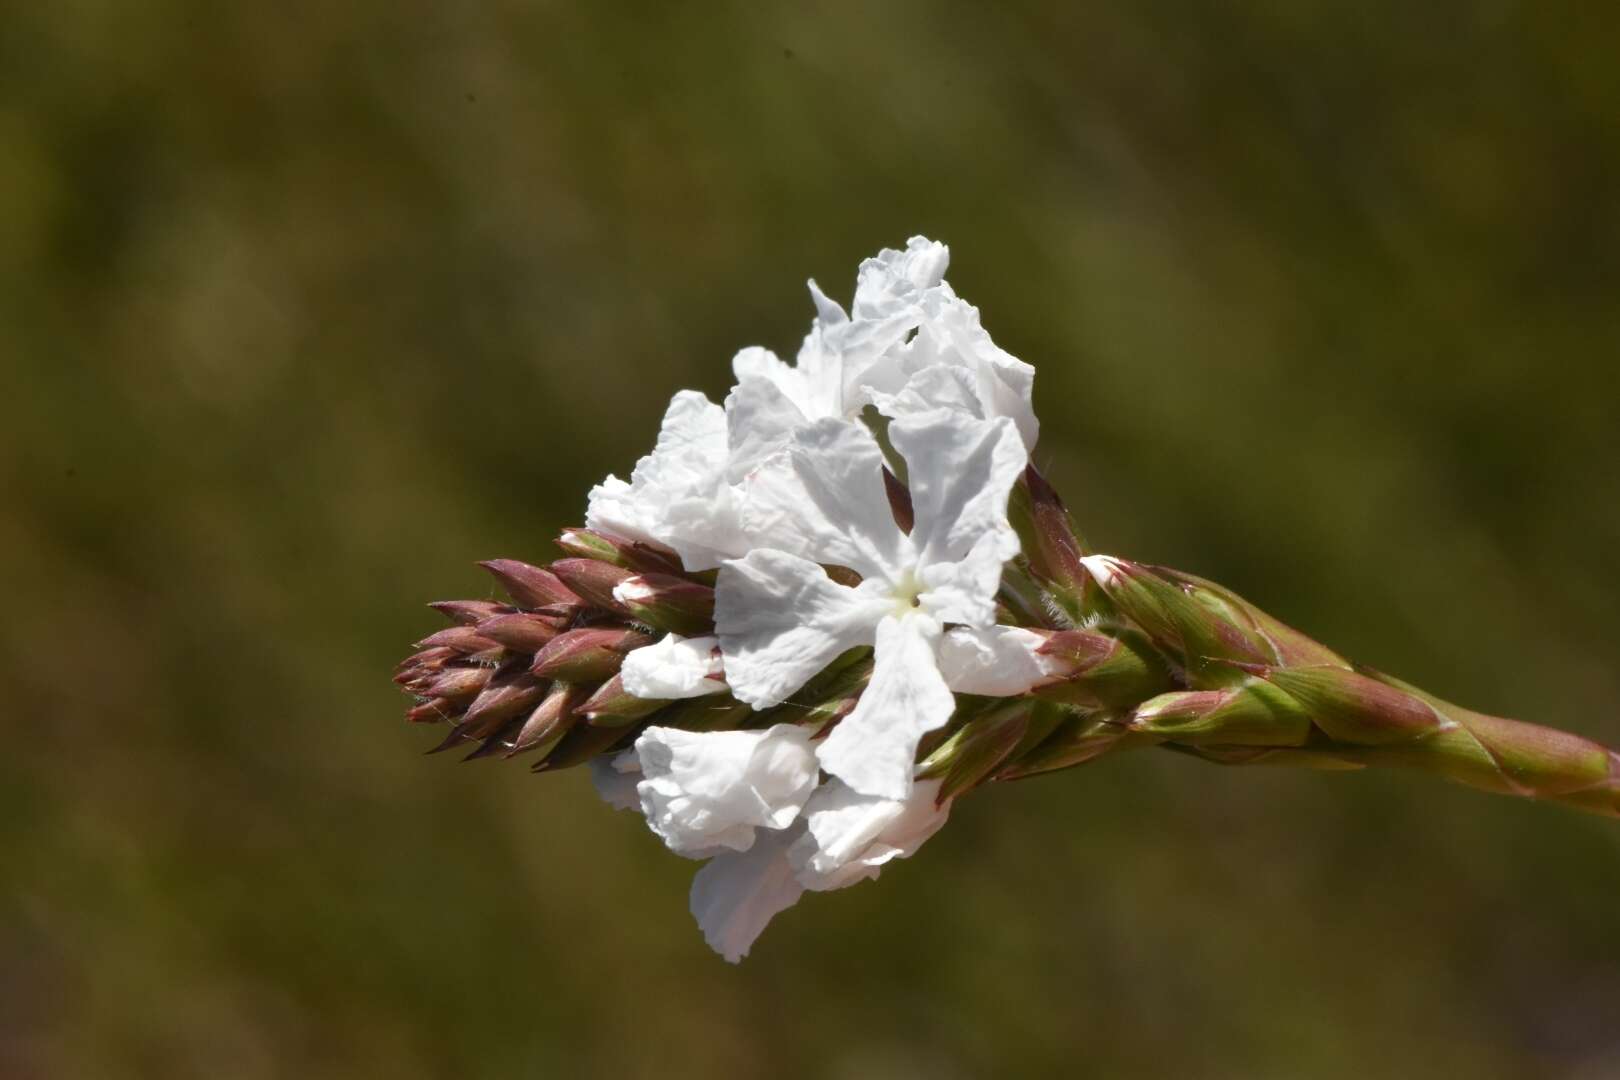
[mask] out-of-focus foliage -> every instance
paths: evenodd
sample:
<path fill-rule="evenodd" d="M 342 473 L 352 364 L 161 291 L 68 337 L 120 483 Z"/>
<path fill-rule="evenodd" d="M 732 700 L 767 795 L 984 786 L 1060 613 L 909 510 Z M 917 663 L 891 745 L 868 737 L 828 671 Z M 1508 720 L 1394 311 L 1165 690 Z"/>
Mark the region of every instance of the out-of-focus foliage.
<path fill-rule="evenodd" d="M 1226 770 L 1165 754 L 1138 754 L 973 796 L 919 857 L 850 892 L 812 897 L 779 920 L 740 970 L 710 956 L 684 910 L 691 865 L 665 854 L 636 818 L 597 805 L 584 776 L 419 756 L 435 735 L 403 726 L 388 668 L 435 621 L 422 602 L 487 589 L 473 559 L 551 557 L 548 537 L 581 517 L 587 484 L 644 452 L 676 387 L 724 391 L 731 352 L 753 342 L 792 353 L 811 313 L 805 276 L 847 297 L 857 259 L 921 231 L 953 245 L 952 279 L 1005 347 L 1038 365 L 1043 462 L 1099 547 L 1222 580 L 1345 652 L 1463 703 L 1620 742 L 1620 254 L 1620 27 L 1602 4 L 1268 3 L 729 5 L 66 2 L 11 6 L 0 39 L 0 567 L 7 606 L 0 665 L 10 735 L 0 774 L 0 1073 L 9 1076 L 1016 1076 L 1613 1076 L 1620 1071 L 1620 830 L 1613 823 L 1403 777 Z"/>

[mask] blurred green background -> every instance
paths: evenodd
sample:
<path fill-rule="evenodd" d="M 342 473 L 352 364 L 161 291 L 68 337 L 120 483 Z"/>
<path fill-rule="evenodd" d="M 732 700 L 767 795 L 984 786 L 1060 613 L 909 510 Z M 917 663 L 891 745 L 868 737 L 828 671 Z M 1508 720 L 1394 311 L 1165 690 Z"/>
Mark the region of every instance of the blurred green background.
<path fill-rule="evenodd" d="M 691 864 L 665 854 L 636 818 L 598 805 L 584 776 L 420 756 L 436 733 L 405 727 L 389 667 L 436 622 L 424 601 L 489 592 L 476 558 L 551 558 L 550 536 L 581 518 L 587 485 L 649 449 L 664 402 L 680 386 L 724 393 L 732 351 L 757 342 L 791 355 L 810 320 L 807 275 L 847 301 L 857 260 L 920 231 L 953 245 L 952 279 L 1005 348 L 1037 364 L 1042 461 L 1099 547 L 1219 579 L 1347 653 L 1467 704 L 1620 742 L 1620 303 L 1620 21 L 1602 4 L 1248 3 L 664 5 L 508 2 L 427 5 L 67 0 L 8 7 L 0 43 L 0 555 L 8 747 L 0 771 L 0 1076 L 273 1076 L 1280 1077 L 1620 1075 L 1620 824 L 1406 777 L 1227 770 L 1166 754 L 1129 755 L 967 799 L 924 852 L 872 885 L 807 900 L 777 921 L 740 969 L 709 955 L 685 910 Z"/>

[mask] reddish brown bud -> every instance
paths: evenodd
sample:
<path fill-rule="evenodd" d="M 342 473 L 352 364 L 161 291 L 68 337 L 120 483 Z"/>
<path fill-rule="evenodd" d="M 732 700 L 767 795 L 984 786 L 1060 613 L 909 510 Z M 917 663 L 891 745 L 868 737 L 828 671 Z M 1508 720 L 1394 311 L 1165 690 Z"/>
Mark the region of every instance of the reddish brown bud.
<path fill-rule="evenodd" d="M 470 705 L 462 721 L 474 738 L 483 738 L 493 733 L 515 715 L 533 708 L 541 700 L 547 684 L 525 672 L 503 673 L 490 680 L 489 684 Z"/>
<path fill-rule="evenodd" d="M 613 594 L 616 585 L 636 575 L 631 571 L 596 559 L 561 559 L 551 565 L 551 570 L 566 586 L 594 607 L 624 614 L 629 614 Z"/>
<path fill-rule="evenodd" d="M 653 637 L 626 627 L 582 627 L 560 634 L 537 653 L 530 671 L 537 677 L 559 679 L 572 682 L 596 682 L 616 674 L 627 652 L 652 643 Z"/>
<path fill-rule="evenodd" d="M 467 600 L 453 600 L 429 603 L 429 607 L 437 611 L 452 621 L 462 625 L 471 625 L 496 615 L 513 612 L 513 608 L 507 605 L 489 601 Z"/>
<path fill-rule="evenodd" d="M 435 699 L 420 703 L 406 712 L 406 719 L 413 723 L 437 723 L 455 720 L 464 712 L 465 705 L 442 699 Z"/>
<path fill-rule="evenodd" d="M 441 630 L 416 643 L 417 647 L 422 649 L 447 648 L 463 655 L 482 654 L 501 651 L 499 643 L 478 633 L 475 628 L 468 626 L 456 626 Z"/>
<path fill-rule="evenodd" d="M 882 471 L 885 490 L 895 522 L 901 531 L 909 535 L 914 527 L 915 515 L 911 494 L 907 486 L 885 466 Z"/>
<path fill-rule="evenodd" d="M 447 647 L 431 647 L 413 654 L 402 661 L 395 668 L 396 676 L 415 669 L 436 670 L 443 667 L 444 663 L 457 656 L 456 651 Z"/>
<path fill-rule="evenodd" d="M 455 700 L 470 700 L 481 694 L 491 681 L 495 669 L 485 666 L 446 668 L 434 679 L 426 692 L 426 696 Z"/>
<path fill-rule="evenodd" d="M 568 607 L 581 605 L 580 597 L 567 587 L 552 572 L 516 560 L 496 559 L 478 563 L 494 577 L 520 607 L 533 609 L 558 605 Z"/>
<path fill-rule="evenodd" d="M 513 756 L 556 743 L 578 719 L 577 709 L 589 694 L 588 688 L 573 684 L 558 682 L 552 684 L 545 697 L 526 718 L 508 747 L 507 757 Z"/>
<path fill-rule="evenodd" d="M 557 620 L 548 616 L 525 613 L 513 613 L 484 620 L 475 627 L 477 633 L 515 652 L 522 653 L 536 653 L 559 634 Z"/>
<path fill-rule="evenodd" d="M 679 556 L 673 551 L 662 546 L 643 541 L 630 541 L 585 528 L 572 528 L 564 531 L 556 542 L 569 556 L 602 561 L 631 571 L 642 572 L 680 574 L 683 569 Z"/>
<path fill-rule="evenodd" d="M 577 709 L 591 725 L 619 728 L 647 716 L 670 704 L 666 701 L 640 698 L 630 694 L 624 687 L 621 676 L 616 674 L 601 686 Z"/>
<path fill-rule="evenodd" d="M 613 596 L 632 617 L 653 627 L 691 637 L 713 633 L 715 593 L 713 588 L 670 575 L 648 573 L 626 578 L 615 587 Z"/>

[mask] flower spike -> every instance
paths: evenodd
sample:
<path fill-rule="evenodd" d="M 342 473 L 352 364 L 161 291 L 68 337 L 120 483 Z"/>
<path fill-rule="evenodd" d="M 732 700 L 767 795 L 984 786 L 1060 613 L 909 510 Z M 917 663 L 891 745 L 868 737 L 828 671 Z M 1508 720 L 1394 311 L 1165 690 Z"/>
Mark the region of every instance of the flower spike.
<path fill-rule="evenodd" d="M 1082 766 L 1123 750 L 1158 747 L 1217 763 L 1344 771 L 1395 766 L 1487 790 L 1620 818 L 1620 754 L 1582 737 L 1463 709 L 1346 659 L 1219 585 L 1193 575 L 1090 550 L 1053 485 L 1029 461 L 1039 430 L 1032 406 L 1033 368 L 1001 350 L 945 279 L 949 250 L 920 236 L 862 263 L 848 311 L 811 283 L 814 319 L 792 363 L 753 347 L 733 357 L 736 384 L 720 405 L 691 390 L 674 394 L 653 446 L 624 481 L 611 475 L 588 494 L 585 524 L 557 538 L 563 557 L 545 566 L 502 558 L 481 563 L 507 597 L 431 604 L 451 624 L 421 638 L 391 676 L 411 698 L 407 721 L 448 725 L 432 752 L 461 749 L 467 760 L 521 757 L 542 774 L 589 762 L 595 789 L 615 808 L 639 811 L 672 853 L 700 861 L 689 903 L 706 941 L 730 962 L 742 959 L 769 922 L 807 892 L 846 888 L 913 854 L 947 822 L 954 802 L 988 786 Z"/>

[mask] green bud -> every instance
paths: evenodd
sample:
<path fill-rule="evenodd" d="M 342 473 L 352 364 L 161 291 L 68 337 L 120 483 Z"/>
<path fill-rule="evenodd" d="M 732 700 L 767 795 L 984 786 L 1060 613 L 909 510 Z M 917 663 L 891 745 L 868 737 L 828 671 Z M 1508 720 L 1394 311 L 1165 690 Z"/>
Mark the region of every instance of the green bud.
<path fill-rule="evenodd" d="M 967 720 L 918 766 L 918 779 L 940 778 L 942 782 L 937 801 L 944 801 L 979 784 L 1007 760 L 1024 738 L 1033 704 L 1022 700 L 1011 700 L 984 709 Z"/>
<path fill-rule="evenodd" d="M 668 701 L 635 697 L 624 688 L 621 675 L 615 674 L 593 693 L 577 710 L 591 726 L 620 728 L 630 725 L 669 705 Z"/>
<path fill-rule="evenodd" d="M 572 528 L 564 531 L 555 542 L 570 556 L 606 562 L 618 567 L 635 572 L 678 574 L 682 572 L 681 560 L 675 552 L 650 542 L 626 540 L 585 528 Z"/>
<path fill-rule="evenodd" d="M 1261 635 L 1243 625 L 1227 620 L 1193 598 L 1182 586 L 1154 572 L 1151 568 L 1110 556 L 1086 556 L 1082 562 L 1118 610 L 1147 633 L 1158 645 L 1174 654 L 1182 664 L 1189 683 L 1196 689 L 1216 688 L 1241 681 L 1241 676 L 1221 660 L 1255 664 L 1272 662 L 1274 655 Z"/>
<path fill-rule="evenodd" d="M 1173 684 L 1169 670 L 1162 657 L 1140 633 L 1128 630 L 1105 633 L 1088 630 L 1070 630 L 1053 633 L 1039 651 L 1061 662 L 1073 671 L 1061 681 L 1034 689 L 1033 694 L 1042 699 L 1093 708 L 1125 709 L 1148 697 L 1169 689 Z"/>
<path fill-rule="evenodd" d="M 1254 746 L 1304 746 L 1313 729 L 1309 712 L 1290 695 L 1267 683 L 1254 681 L 1241 686 L 1212 691 L 1169 692 L 1147 700 L 1130 715 L 1129 722 L 1132 730 L 1180 743 Z"/>

